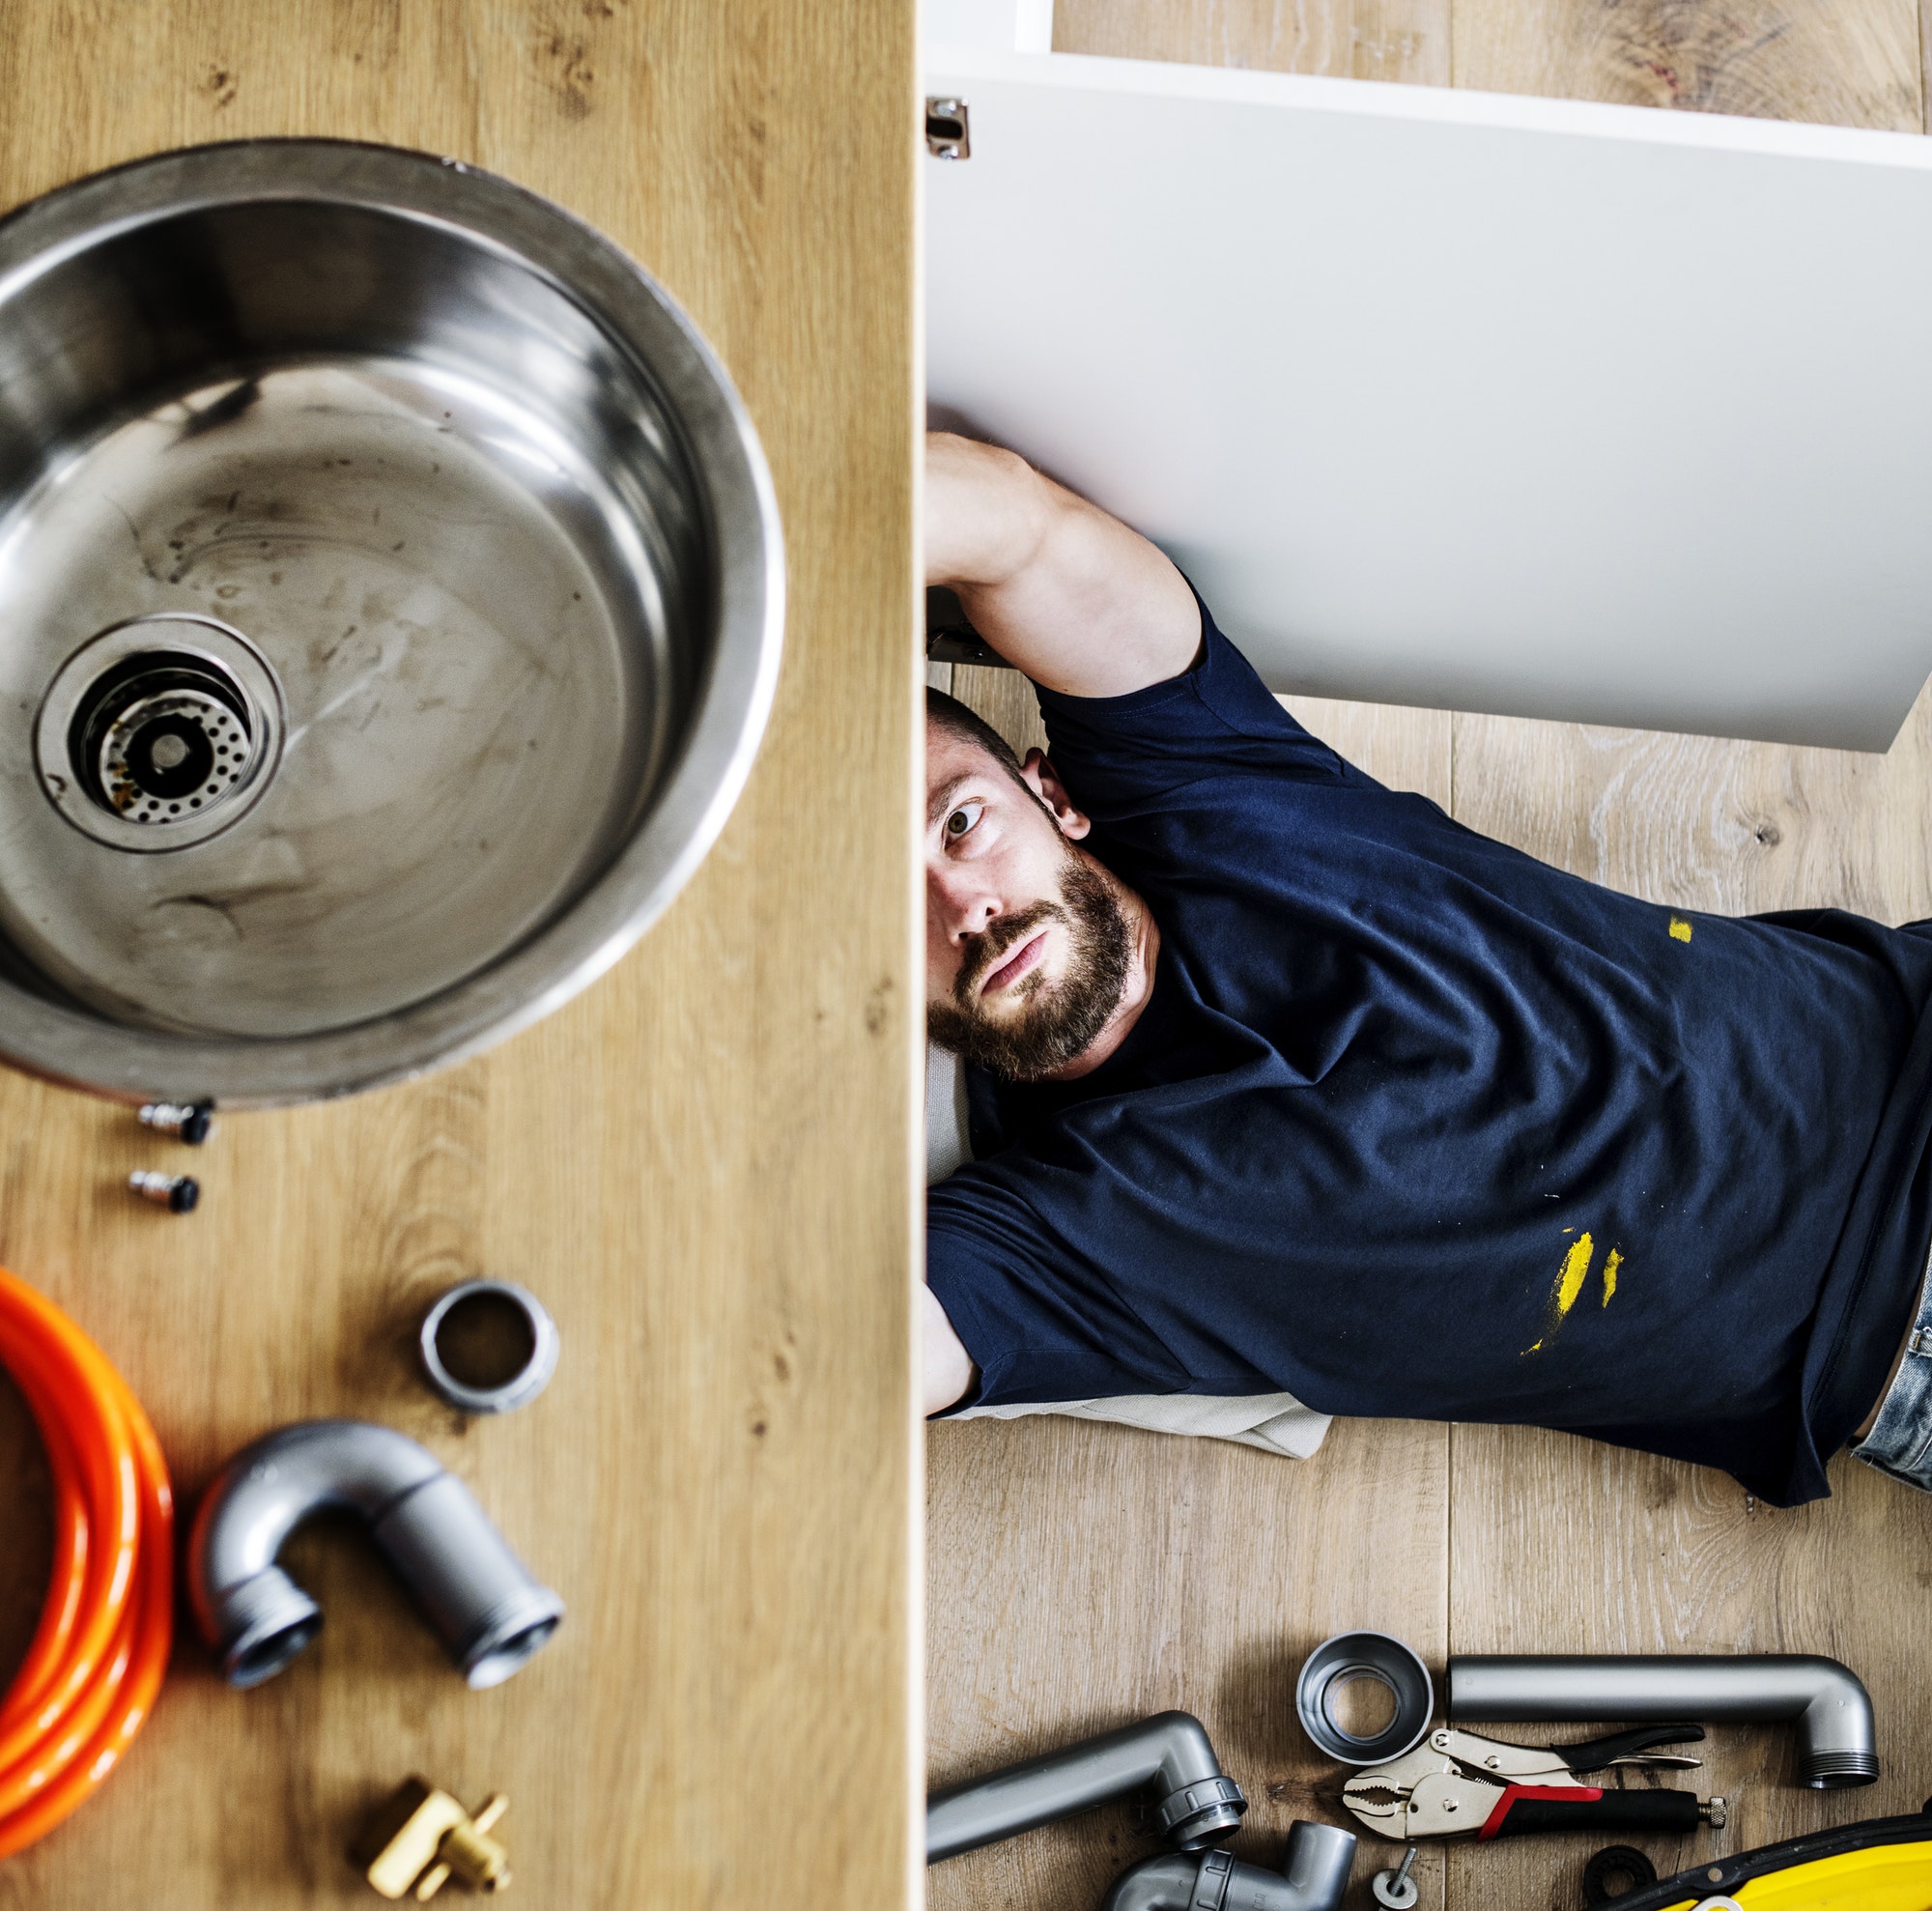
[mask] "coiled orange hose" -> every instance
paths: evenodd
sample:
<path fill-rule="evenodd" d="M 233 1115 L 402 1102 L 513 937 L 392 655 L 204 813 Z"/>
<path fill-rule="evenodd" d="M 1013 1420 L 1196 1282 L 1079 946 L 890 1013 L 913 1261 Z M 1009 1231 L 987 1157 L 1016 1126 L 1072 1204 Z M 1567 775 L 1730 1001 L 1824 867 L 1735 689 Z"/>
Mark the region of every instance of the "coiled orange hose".
<path fill-rule="evenodd" d="M 118 1373 L 73 1321 L 29 1286 L 0 1269 L 0 1363 L 12 1373 L 36 1418 L 48 1459 L 56 1498 L 54 1564 L 48 1594 L 31 1647 L 0 1707 L 0 1858 L 34 1841 L 88 1798 L 118 1761 L 149 1714 L 168 1661 L 172 1624 L 172 1497 L 164 1462 L 147 1419 Z"/>

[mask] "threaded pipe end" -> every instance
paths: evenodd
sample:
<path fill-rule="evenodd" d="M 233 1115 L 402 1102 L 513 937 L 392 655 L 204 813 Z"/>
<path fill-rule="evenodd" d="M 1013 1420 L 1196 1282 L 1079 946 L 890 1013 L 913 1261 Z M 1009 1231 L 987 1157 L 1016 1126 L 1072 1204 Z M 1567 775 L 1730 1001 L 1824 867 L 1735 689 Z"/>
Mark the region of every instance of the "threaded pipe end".
<path fill-rule="evenodd" d="M 1815 1752 L 1805 1757 L 1804 1762 L 1806 1784 L 1815 1789 L 1834 1789 L 1858 1787 L 1875 1783 L 1881 1774 L 1875 1754 L 1863 1751 Z"/>

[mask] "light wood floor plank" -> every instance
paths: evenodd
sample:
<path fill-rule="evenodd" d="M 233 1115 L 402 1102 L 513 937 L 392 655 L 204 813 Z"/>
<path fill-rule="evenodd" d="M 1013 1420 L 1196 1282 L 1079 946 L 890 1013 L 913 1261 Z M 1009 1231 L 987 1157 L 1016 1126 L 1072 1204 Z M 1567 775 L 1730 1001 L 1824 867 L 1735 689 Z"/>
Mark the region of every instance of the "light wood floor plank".
<path fill-rule="evenodd" d="M 1305 0 L 1286 8 L 1277 0 L 1059 0 L 1055 14 L 1055 50 L 1392 81 L 1447 84 L 1450 79 L 1450 0 Z"/>
<path fill-rule="evenodd" d="M 1921 113 L 1924 129 L 1932 131 L 1932 0 L 1920 0 L 1919 9 L 1920 90 Z"/>
<path fill-rule="evenodd" d="M 1434 1659 L 1444 1649 L 1445 1429 L 1420 1423 L 1339 1423 L 1314 1462 L 1295 1462 L 1218 1441 L 1179 1439 L 1064 1419 L 939 1426 L 928 1439 L 928 1759 L 934 1783 L 951 1783 L 1173 1705 L 1196 1713 L 1252 1804 L 1237 1848 L 1255 1863 L 1277 1863 L 1293 1817 L 1335 1818 L 1334 1769 L 1313 1752 L 1294 1723 L 1293 1681 L 1305 1653 L 1333 1632 L 1370 1626 L 1395 1633 Z M 1096 1906 L 1116 1874 L 1160 1846 L 1135 1830 L 1128 1809 L 1117 1806 L 939 1866 L 928 1874 L 930 1911 Z M 1425 1892 L 1439 1902 L 1440 1854 L 1433 1854 L 1419 1873 Z"/>
<path fill-rule="evenodd" d="M 1453 76 L 1459 87 L 1720 113 L 1917 131 L 1921 128 L 1919 29 L 1914 0 L 1728 0 L 1728 4 L 1693 4 L 1687 0 L 1454 0 Z"/>

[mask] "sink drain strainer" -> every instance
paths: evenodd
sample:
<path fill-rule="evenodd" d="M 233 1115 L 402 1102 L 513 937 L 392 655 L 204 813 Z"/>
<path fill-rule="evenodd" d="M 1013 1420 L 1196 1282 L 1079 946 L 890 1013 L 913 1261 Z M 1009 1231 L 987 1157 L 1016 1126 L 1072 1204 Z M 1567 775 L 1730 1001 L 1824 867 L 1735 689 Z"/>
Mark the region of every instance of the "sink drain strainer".
<path fill-rule="evenodd" d="M 171 613 L 134 619 L 99 634 L 67 661 L 48 689 L 36 727 L 36 751 L 43 789 L 65 817 L 96 841 L 134 852 L 172 849 L 204 840 L 238 820 L 267 789 L 278 757 L 283 730 L 280 688 L 265 657 L 238 632 L 213 619 Z"/>

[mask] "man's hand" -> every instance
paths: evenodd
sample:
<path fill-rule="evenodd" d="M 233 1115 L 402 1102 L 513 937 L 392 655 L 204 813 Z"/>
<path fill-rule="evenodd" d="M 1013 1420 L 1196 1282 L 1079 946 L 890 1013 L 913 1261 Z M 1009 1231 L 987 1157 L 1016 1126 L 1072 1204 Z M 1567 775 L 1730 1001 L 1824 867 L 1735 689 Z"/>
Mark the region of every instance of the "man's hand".
<path fill-rule="evenodd" d="M 1117 696 L 1176 676 L 1190 668 L 1203 641 L 1199 609 L 1183 577 L 1156 547 L 1117 520 L 1038 473 L 1014 454 L 950 434 L 927 434 L 924 517 L 926 583 L 955 589 L 974 629 L 1008 661 L 1046 688 L 1080 697 Z"/>

